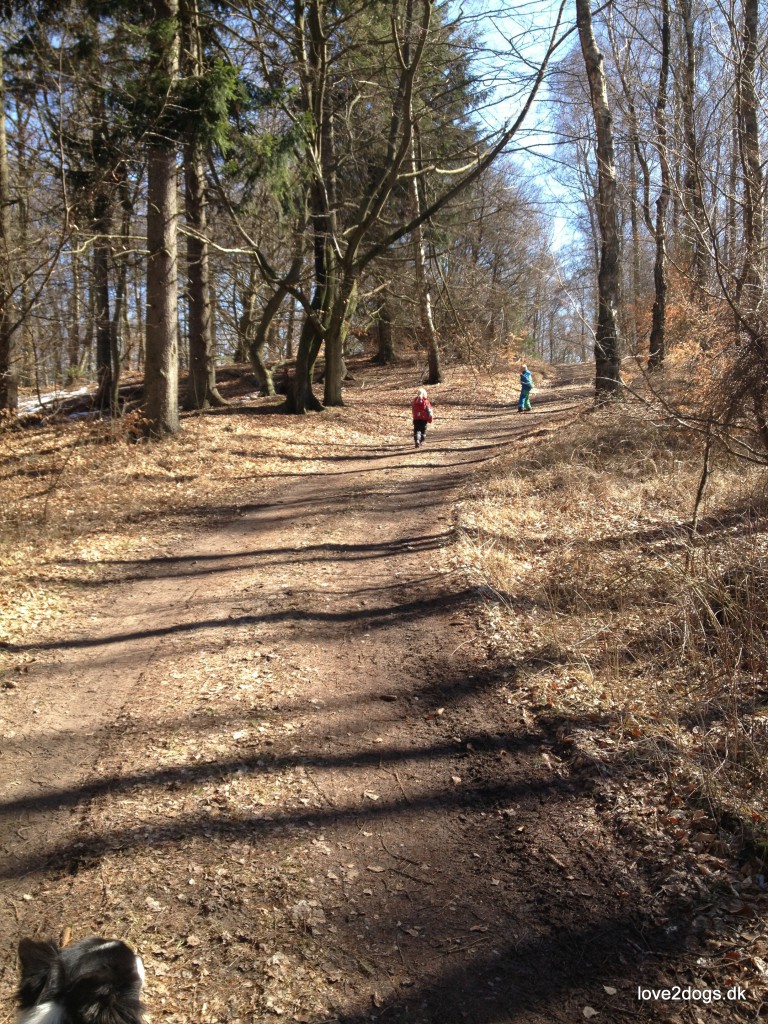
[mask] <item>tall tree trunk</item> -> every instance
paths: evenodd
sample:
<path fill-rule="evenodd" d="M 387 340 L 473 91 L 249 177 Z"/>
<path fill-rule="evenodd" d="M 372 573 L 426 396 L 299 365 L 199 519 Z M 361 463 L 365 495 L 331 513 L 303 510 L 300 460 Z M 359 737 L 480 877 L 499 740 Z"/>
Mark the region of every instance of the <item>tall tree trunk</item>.
<path fill-rule="evenodd" d="M 94 235 L 91 286 L 93 293 L 94 326 L 96 343 L 97 407 L 103 412 L 108 411 L 116 415 L 116 382 L 119 372 L 117 360 L 113 358 L 113 333 L 110 314 L 110 280 L 113 248 L 112 235 L 115 195 L 112 178 L 115 172 L 112 153 L 107 141 L 106 124 L 106 100 L 103 90 L 99 90 L 96 97 L 92 135 L 92 152 L 94 167 L 93 231 Z"/>
<path fill-rule="evenodd" d="M 741 55 L 738 77 L 741 164 L 744 178 L 744 257 L 738 298 L 749 312 L 757 311 L 762 303 L 764 221 L 764 179 L 760 147 L 759 123 L 760 109 L 756 83 L 758 24 L 758 0 L 744 0 L 744 15 L 742 37 L 743 50 Z"/>
<path fill-rule="evenodd" d="M 322 411 L 323 407 L 312 391 L 312 384 L 314 368 L 323 340 L 323 335 L 319 333 L 312 317 L 306 315 L 297 346 L 295 373 L 292 386 L 286 398 L 286 410 L 298 414 L 304 414 L 309 411 Z M 315 319 L 321 317 L 323 308 L 323 290 L 316 284 L 311 305 Z"/>
<path fill-rule="evenodd" d="M 743 214 L 744 220 L 744 254 L 741 274 L 737 286 L 738 326 L 745 344 L 739 372 L 748 383 L 757 429 L 764 445 L 768 449 L 768 331 L 765 306 L 765 185 L 760 143 L 760 102 L 757 89 L 757 47 L 759 36 L 759 0 L 744 0 L 743 10 L 742 47 L 738 71 L 738 90 L 741 162 L 744 179 Z"/>
<path fill-rule="evenodd" d="M 311 190 L 313 211 L 311 219 L 313 233 L 315 285 L 311 302 L 311 315 L 306 314 L 297 348 L 296 364 L 293 386 L 287 398 L 286 407 L 290 411 L 301 415 L 309 411 L 321 411 L 323 406 L 313 393 L 312 386 L 314 367 L 321 347 L 327 336 L 329 310 L 335 308 L 337 297 L 336 262 L 332 247 L 332 227 L 327 208 L 325 191 L 320 182 L 316 182 Z"/>
<path fill-rule="evenodd" d="M 109 299 L 112 215 L 112 202 L 105 185 L 101 185 L 94 202 L 93 228 L 94 234 L 91 285 L 93 293 L 93 303 L 96 346 L 96 371 L 98 384 L 96 398 L 96 406 L 103 411 L 110 410 L 113 387 L 112 334 Z"/>
<path fill-rule="evenodd" d="M 654 268 L 655 298 L 652 315 L 652 326 L 649 343 L 649 369 L 658 368 L 664 363 L 666 352 L 665 338 L 667 282 L 666 277 L 666 224 L 670 193 L 670 176 L 668 156 L 666 111 L 668 94 L 670 43 L 670 29 L 669 0 L 661 0 L 662 24 L 662 49 L 658 91 L 655 114 L 657 147 L 661 177 L 661 184 L 656 206 L 655 239 L 656 250 Z"/>
<path fill-rule="evenodd" d="M 732 115 L 733 125 L 731 130 L 729 164 L 729 179 L 724 247 L 724 260 L 729 278 L 733 278 L 737 261 L 737 194 L 739 151 L 739 133 L 738 102 L 734 102 Z"/>
<path fill-rule="evenodd" d="M 248 284 L 243 292 L 242 310 L 237 320 L 237 338 L 234 362 L 244 362 L 249 356 L 250 347 L 254 337 L 256 326 L 256 305 L 258 294 L 257 277 L 258 271 L 255 264 L 250 268 Z"/>
<path fill-rule="evenodd" d="M 329 290 L 326 320 L 328 326 L 325 342 L 325 369 L 323 402 L 325 406 L 343 406 L 342 383 L 344 375 L 343 352 L 344 332 L 343 327 L 353 284 L 349 279 L 349 271 L 342 276 L 339 254 L 334 244 L 327 246 L 333 271 L 328 282 L 333 286 Z M 325 216 L 332 241 L 337 238 L 337 219 L 336 215 L 337 197 L 337 162 L 333 113 L 329 110 L 324 112 L 322 147 L 324 175 Z"/>
<path fill-rule="evenodd" d="M 146 350 L 146 334 L 142 326 L 145 322 L 146 317 L 142 284 L 138 274 L 133 274 L 133 305 L 135 312 L 135 318 L 137 337 L 136 369 L 140 371 L 144 368 L 145 364 Z"/>
<path fill-rule="evenodd" d="M 314 126 L 311 159 L 313 179 L 309 192 L 309 204 L 314 254 L 314 289 L 310 304 L 311 314 L 306 312 L 298 343 L 294 378 L 286 400 L 286 410 L 298 414 L 322 410 L 323 406 L 315 396 L 312 389 L 314 365 L 326 335 L 329 313 L 335 304 L 337 288 L 334 217 L 329 191 L 333 186 L 333 175 L 326 181 L 326 173 L 333 165 L 332 154 L 327 151 L 331 138 L 329 121 L 330 117 L 328 37 L 323 22 L 325 0 L 310 0 L 306 12 L 300 0 L 296 0 L 294 11 L 294 46 L 302 77 L 302 105 L 311 116 Z"/>
<path fill-rule="evenodd" d="M 620 297 L 620 242 L 612 116 L 609 108 L 603 58 L 595 39 L 589 0 L 576 0 L 577 26 L 589 82 L 591 103 L 596 129 L 596 150 L 598 173 L 597 203 L 600 238 L 600 266 L 598 276 L 598 313 L 594 347 L 596 363 L 595 391 L 597 401 L 618 393 L 621 387 L 620 371 L 621 349 L 618 312 Z"/>
<path fill-rule="evenodd" d="M 641 145 L 632 84 L 626 74 L 622 63 L 617 60 L 617 67 L 628 110 L 631 139 L 630 156 L 633 183 L 637 178 L 636 168 L 640 168 L 642 183 L 642 199 L 639 204 L 645 223 L 655 242 L 654 282 L 654 302 L 650 337 L 648 367 L 654 369 L 662 364 L 665 357 L 666 301 L 667 292 L 666 258 L 667 217 L 670 195 L 670 168 L 668 154 L 667 112 L 671 29 L 670 22 L 669 0 L 660 0 L 662 20 L 661 29 L 661 57 L 656 102 L 654 113 L 655 137 L 654 144 L 658 154 L 661 182 L 656 204 L 655 223 L 651 213 L 651 170 Z M 639 257 L 637 231 L 637 186 L 632 187 L 633 230 L 633 259 L 636 281 L 639 275 Z M 611 40 L 616 56 L 617 48 L 611 33 Z M 636 296 L 639 290 L 636 285 L 634 289 Z"/>
<path fill-rule="evenodd" d="M 148 434 L 157 437 L 176 433 L 180 430 L 178 403 L 178 300 L 177 277 L 177 222 L 178 212 L 176 166 L 177 149 L 158 126 L 149 144 L 147 165 L 148 173 L 146 319 L 145 386 L 145 410 Z M 178 23 L 178 0 L 153 0 L 154 16 L 150 37 L 155 87 L 164 89 L 166 96 L 172 91 L 178 74 L 179 50 Z"/>
<path fill-rule="evenodd" d="M 256 282 L 258 271 L 255 262 L 251 267 L 248 277 L 248 284 L 243 293 L 243 306 L 240 314 L 237 318 L 238 330 L 238 339 L 232 358 L 237 362 L 245 362 L 248 357 L 248 352 L 256 326 L 256 301 L 259 290 Z M 233 297 L 237 304 L 237 290 Z"/>
<path fill-rule="evenodd" d="M 385 298 L 378 312 L 376 323 L 376 328 L 378 347 L 376 362 L 386 366 L 397 361 L 393 343 L 392 316 L 389 297 L 385 294 Z"/>
<path fill-rule="evenodd" d="M 284 358 L 290 360 L 293 356 L 293 342 L 296 308 L 295 298 L 291 297 L 288 313 L 285 336 Z"/>
<path fill-rule="evenodd" d="M 685 41 L 685 51 L 683 63 L 682 109 L 685 165 L 683 184 L 683 205 L 689 226 L 691 250 L 691 272 L 694 293 L 701 301 L 705 282 L 707 251 L 705 240 L 707 229 L 706 215 L 700 181 L 701 159 L 699 142 L 697 137 L 695 113 L 696 87 L 696 49 L 694 27 L 693 0 L 678 0 Z"/>
<path fill-rule="evenodd" d="M 128 263 L 124 256 L 120 263 L 115 288 L 115 297 L 110 334 L 113 374 L 110 404 L 114 414 L 119 414 L 119 386 L 123 360 L 121 353 L 122 344 L 126 339 L 125 325 L 126 321 L 126 302 L 128 271 Z M 132 212 L 131 204 L 126 203 L 123 207 L 121 230 L 122 244 L 125 248 L 130 231 Z"/>
<path fill-rule="evenodd" d="M 346 368 L 344 360 L 344 348 L 348 327 L 348 319 L 356 304 L 356 278 L 348 274 L 339 287 L 331 313 L 326 339 L 326 360 L 324 384 L 324 405 L 329 406 L 343 406 L 342 384 L 346 374 Z"/>
<path fill-rule="evenodd" d="M 18 369 L 17 364 L 15 311 L 13 305 L 13 270 L 10 181 L 5 120 L 5 92 L 2 57 L 0 52 L 0 411 L 14 412 L 18 406 Z"/>
<path fill-rule="evenodd" d="M 186 223 L 193 233 L 187 236 L 188 279 L 187 283 L 189 351 L 189 382 L 185 403 L 186 408 L 204 409 L 227 404 L 217 390 L 210 287 L 209 248 L 206 238 L 207 224 L 206 180 L 204 166 L 204 151 L 195 125 L 184 149 L 185 209 Z M 200 27 L 198 0 L 183 0 L 181 9 L 183 26 L 185 77 L 200 80 L 204 74 L 204 58 Z"/>
<path fill-rule="evenodd" d="M 80 267 L 78 257 L 70 251 L 71 280 L 72 284 L 68 314 L 69 321 L 68 328 L 68 347 L 67 354 L 68 358 L 67 379 L 70 383 L 76 380 L 81 368 L 80 327 L 81 295 Z"/>
<path fill-rule="evenodd" d="M 217 388 L 213 339 L 208 242 L 204 238 L 207 228 L 206 199 L 205 192 L 206 188 L 202 147 L 193 140 L 185 148 L 184 169 L 185 175 L 186 223 L 196 233 L 187 237 L 188 284 L 187 282 L 189 349 L 189 386 L 185 404 L 187 408 L 205 409 L 226 404 Z"/>
<path fill-rule="evenodd" d="M 634 146 L 630 146 L 630 170 L 632 178 L 632 186 L 630 198 L 630 211 L 632 250 L 631 271 L 632 305 L 629 323 L 631 351 L 635 354 L 639 353 L 640 347 L 640 340 L 638 334 L 638 315 L 640 306 L 641 284 L 641 260 L 640 219 L 638 207 L 637 184 L 638 177 L 637 170 L 637 157 Z"/>
<path fill-rule="evenodd" d="M 428 354 L 428 375 L 426 383 L 431 385 L 443 382 L 439 344 L 432 314 L 432 300 L 428 277 L 425 238 L 422 223 L 413 232 L 413 251 L 417 297 L 422 334 L 427 346 Z M 411 175 L 411 200 L 412 214 L 414 218 L 420 216 L 422 207 L 419 189 L 417 151 L 417 131 L 415 123 L 410 151 Z"/>

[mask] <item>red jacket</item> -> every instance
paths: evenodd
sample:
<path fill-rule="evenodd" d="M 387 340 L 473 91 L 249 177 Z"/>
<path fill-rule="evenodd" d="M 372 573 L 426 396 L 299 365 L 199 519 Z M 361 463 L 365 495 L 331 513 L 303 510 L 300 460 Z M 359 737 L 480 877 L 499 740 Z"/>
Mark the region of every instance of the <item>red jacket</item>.
<path fill-rule="evenodd" d="M 433 414 L 431 406 L 427 399 L 416 397 L 412 404 L 413 421 L 425 421 L 431 423 L 433 420 Z"/>

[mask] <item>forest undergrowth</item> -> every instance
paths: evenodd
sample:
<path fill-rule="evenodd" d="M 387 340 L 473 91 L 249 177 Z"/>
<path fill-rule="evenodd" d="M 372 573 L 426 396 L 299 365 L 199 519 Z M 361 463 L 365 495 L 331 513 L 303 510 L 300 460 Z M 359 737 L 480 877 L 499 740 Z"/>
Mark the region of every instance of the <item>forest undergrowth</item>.
<path fill-rule="evenodd" d="M 768 537 L 765 517 L 768 506 L 765 470 L 714 448 L 699 509 L 694 506 L 702 478 L 705 437 L 664 412 L 642 386 L 618 408 L 586 409 L 566 427 L 544 438 L 533 435 L 479 478 L 460 510 L 461 561 L 487 596 L 486 640 L 496 656 L 516 666 L 509 699 L 526 701 L 530 714 L 550 731 L 552 769 L 594 775 L 600 807 L 635 851 L 638 866 L 657 878 L 660 893 L 700 902 L 713 951 L 713 977 L 762 978 L 768 970 L 768 943 L 754 903 L 765 895 L 768 858 L 768 778 L 764 770 L 768 753 Z M 685 395 L 684 375 L 667 380 L 667 398 Z"/>

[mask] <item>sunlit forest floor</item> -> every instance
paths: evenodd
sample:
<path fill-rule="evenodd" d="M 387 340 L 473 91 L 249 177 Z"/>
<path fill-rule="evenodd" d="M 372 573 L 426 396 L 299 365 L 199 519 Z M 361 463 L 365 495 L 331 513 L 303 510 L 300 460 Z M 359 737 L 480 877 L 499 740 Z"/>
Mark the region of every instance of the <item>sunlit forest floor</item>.
<path fill-rule="evenodd" d="M 0 865 L 4 911 L 0 928 L 0 1019 L 11 1021 L 16 942 L 24 934 L 79 938 L 95 932 L 127 939 L 146 961 L 149 1021 L 184 1022 L 503 1022 L 756 1020 L 763 1014 L 768 953 L 764 769 L 768 737 L 764 483 L 761 472 L 726 462 L 714 466 L 694 540 L 690 527 L 703 441 L 629 400 L 621 411 L 592 410 L 589 367 L 534 368 L 539 388 L 531 415 L 517 415 L 515 366 L 448 369 L 447 383 L 430 390 L 438 418 L 423 451 L 413 450 L 408 412 L 420 371 L 412 362 L 386 370 L 359 359 L 342 409 L 298 419 L 277 413 L 278 400 L 258 399 L 246 374 L 226 373 L 227 409 L 185 417 L 181 435 L 158 446 L 135 441 L 131 420 L 100 424 L 51 418 L 0 433 L 2 528 L 0 671 Z M 649 999 L 641 991 L 677 987 L 682 999 Z"/>

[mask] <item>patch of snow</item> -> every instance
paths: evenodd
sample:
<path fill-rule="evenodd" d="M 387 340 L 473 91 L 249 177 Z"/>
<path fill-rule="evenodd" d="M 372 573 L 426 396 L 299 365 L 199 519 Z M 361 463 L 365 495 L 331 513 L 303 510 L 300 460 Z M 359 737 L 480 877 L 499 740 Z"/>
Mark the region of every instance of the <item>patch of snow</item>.
<path fill-rule="evenodd" d="M 69 391 L 57 390 L 45 393 L 37 397 L 18 402 L 18 412 L 21 414 L 39 411 L 45 407 L 72 398 L 84 396 L 88 394 L 90 390 L 89 386 L 84 386 L 78 389 Z"/>

